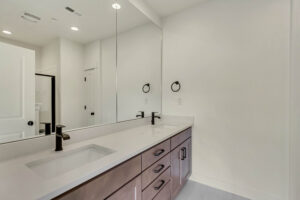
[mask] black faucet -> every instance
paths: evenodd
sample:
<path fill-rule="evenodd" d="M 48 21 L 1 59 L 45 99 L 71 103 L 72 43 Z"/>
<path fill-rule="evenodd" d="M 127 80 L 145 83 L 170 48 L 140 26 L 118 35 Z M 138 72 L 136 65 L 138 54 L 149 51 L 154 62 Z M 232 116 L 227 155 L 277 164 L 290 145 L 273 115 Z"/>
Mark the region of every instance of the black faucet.
<path fill-rule="evenodd" d="M 67 134 L 62 133 L 62 129 L 66 126 L 62 125 L 57 125 L 56 128 L 56 146 L 55 151 L 62 151 L 63 149 L 62 144 L 62 140 L 69 140 L 70 138 L 71 137 Z"/>
<path fill-rule="evenodd" d="M 135 116 L 138 118 L 139 117 L 144 118 L 145 116 L 145 112 L 143 111 L 138 111 L 141 113 Z"/>
<path fill-rule="evenodd" d="M 155 125 L 155 118 L 161 119 L 161 117 L 159 116 L 154 115 L 158 112 L 152 112 L 151 124 L 154 125 Z"/>
<path fill-rule="evenodd" d="M 45 126 L 45 135 L 50 135 L 51 133 L 51 123 L 46 122 L 42 122 L 39 124 L 44 124 Z"/>

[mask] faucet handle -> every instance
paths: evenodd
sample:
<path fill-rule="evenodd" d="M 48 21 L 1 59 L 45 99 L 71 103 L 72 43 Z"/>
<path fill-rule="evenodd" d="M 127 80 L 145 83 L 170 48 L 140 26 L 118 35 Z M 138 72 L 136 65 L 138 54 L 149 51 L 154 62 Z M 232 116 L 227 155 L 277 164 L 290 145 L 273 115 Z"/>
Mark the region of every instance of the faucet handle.
<path fill-rule="evenodd" d="M 160 112 L 158 112 L 152 112 L 152 115 L 155 116 L 157 115 L 154 115 Z"/>
<path fill-rule="evenodd" d="M 65 128 L 67 126 L 63 125 L 56 125 L 56 128 Z"/>
<path fill-rule="evenodd" d="M 139 114 L 135 116 L 138 117 L 144 118 L 145 116 L 145 112 L 143 111 L 137 111 L 141 114 Z"/>
<path fill-rule="evenodd" d="M 56 125 L 56 134 L 62 134 L 62 129 L 66 126 L 62 125 Z"/>

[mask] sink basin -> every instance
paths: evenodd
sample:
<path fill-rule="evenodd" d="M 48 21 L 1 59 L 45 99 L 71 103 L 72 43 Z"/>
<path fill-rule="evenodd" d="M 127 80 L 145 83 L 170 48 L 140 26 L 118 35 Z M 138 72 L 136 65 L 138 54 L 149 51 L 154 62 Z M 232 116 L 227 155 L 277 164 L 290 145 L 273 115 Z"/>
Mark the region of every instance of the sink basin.
<path fill-rule="evenodd" d="M 97 160 L 102 158 L 110 154 L 114 153 L 114 151 L 110 149 L 100 146 L 92 144 L 92 145 L 85 146 L 77 149 L 66 152 L 58 153 L 57 155 L 50 157 L 34 161 L 26 164 L 29 168 L 39 175 L 45 178 L 52 178 L 63 174 Z"/>
<path fill-rule="evenodd" d="M 163 124 L 162 125 L 158 125 L 154 127 L 157 129 L 172 129 L 177 127 L 172 125 L 167 125 Z"/>

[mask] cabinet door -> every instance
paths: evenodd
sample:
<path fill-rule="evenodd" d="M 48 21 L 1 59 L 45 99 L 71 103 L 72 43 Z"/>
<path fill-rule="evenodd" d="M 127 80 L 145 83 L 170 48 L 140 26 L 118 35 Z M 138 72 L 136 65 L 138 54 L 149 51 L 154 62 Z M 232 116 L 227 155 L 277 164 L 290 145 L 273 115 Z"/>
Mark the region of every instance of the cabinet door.
<path fill-rule="evenodd" d="M 142 198 L 141 180 L 141 176 L 138 177 L 124 186 L 119 190 L 107 199 L 108 200 L 141 200 Z"/>
<path fill-rule="evenodd" d="M 171 152 L 171 177 L 172 183 L 171 187 L 172 195 L 172 200 L 173 198 L 173 197 L 177 196 L 178 192 L 180 191 L 181 185 L 180 169 L 181 157 L 181 146 L 180 146 L 176 148 Z"/>
<path fill-rule="evenodd" d="M 186 141 L 180 146 L 182 148 L 180 148 L 182 152 L 181 167 L 181 176 L 180 174 L 181 180 L 181 184 L 185 184 L 186 180 L 187 181 L 189 174 L 190 176 L 191 168 L 191 139 L 189 139 Z"/>

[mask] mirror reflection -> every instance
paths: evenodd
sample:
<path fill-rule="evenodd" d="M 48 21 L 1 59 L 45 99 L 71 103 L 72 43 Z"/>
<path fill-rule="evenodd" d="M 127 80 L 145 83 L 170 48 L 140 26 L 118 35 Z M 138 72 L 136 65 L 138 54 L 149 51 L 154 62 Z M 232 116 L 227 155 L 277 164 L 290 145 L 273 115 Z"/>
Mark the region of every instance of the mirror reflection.
<path fill-rule="evenodd" d="M 135 27 L 125 32 L 118 32 L 117 65 L 117 72 L 118 82 L 117 95 L 118 120 L 122 121 L 133 118 L 140 112 L 144 112 L 146 116 L 150 116 L 151 112 L 161 112 L 161 69 L 162 57 L 161 59 L 162 51 L 162 34 L 160 29 L 146 18 L 144 24 Z M 126 19 L 121 11 L 118 15 L 118 22 L 121 24 L 125 24 Z"/>
<path fill-rule="evenodd" d="M 145 116 L 149 116 L 152 111 L 161 112 L 161 30 L 151 23 L 149 19 L 132 4 L 127 0 L 91 0 L 87 1 L 75 0 L 47 0 L 43 1 L 33 0 L 0 0 L 0 95 L 0 143 L 50 134 L 54 132 L 56 124 L 62 124 L 69 130 L 127 120 L 136 119 L 139 111 L 145 112 Z M 149 92 L 143 92 L 144 84 L 149 84 Z"/>

